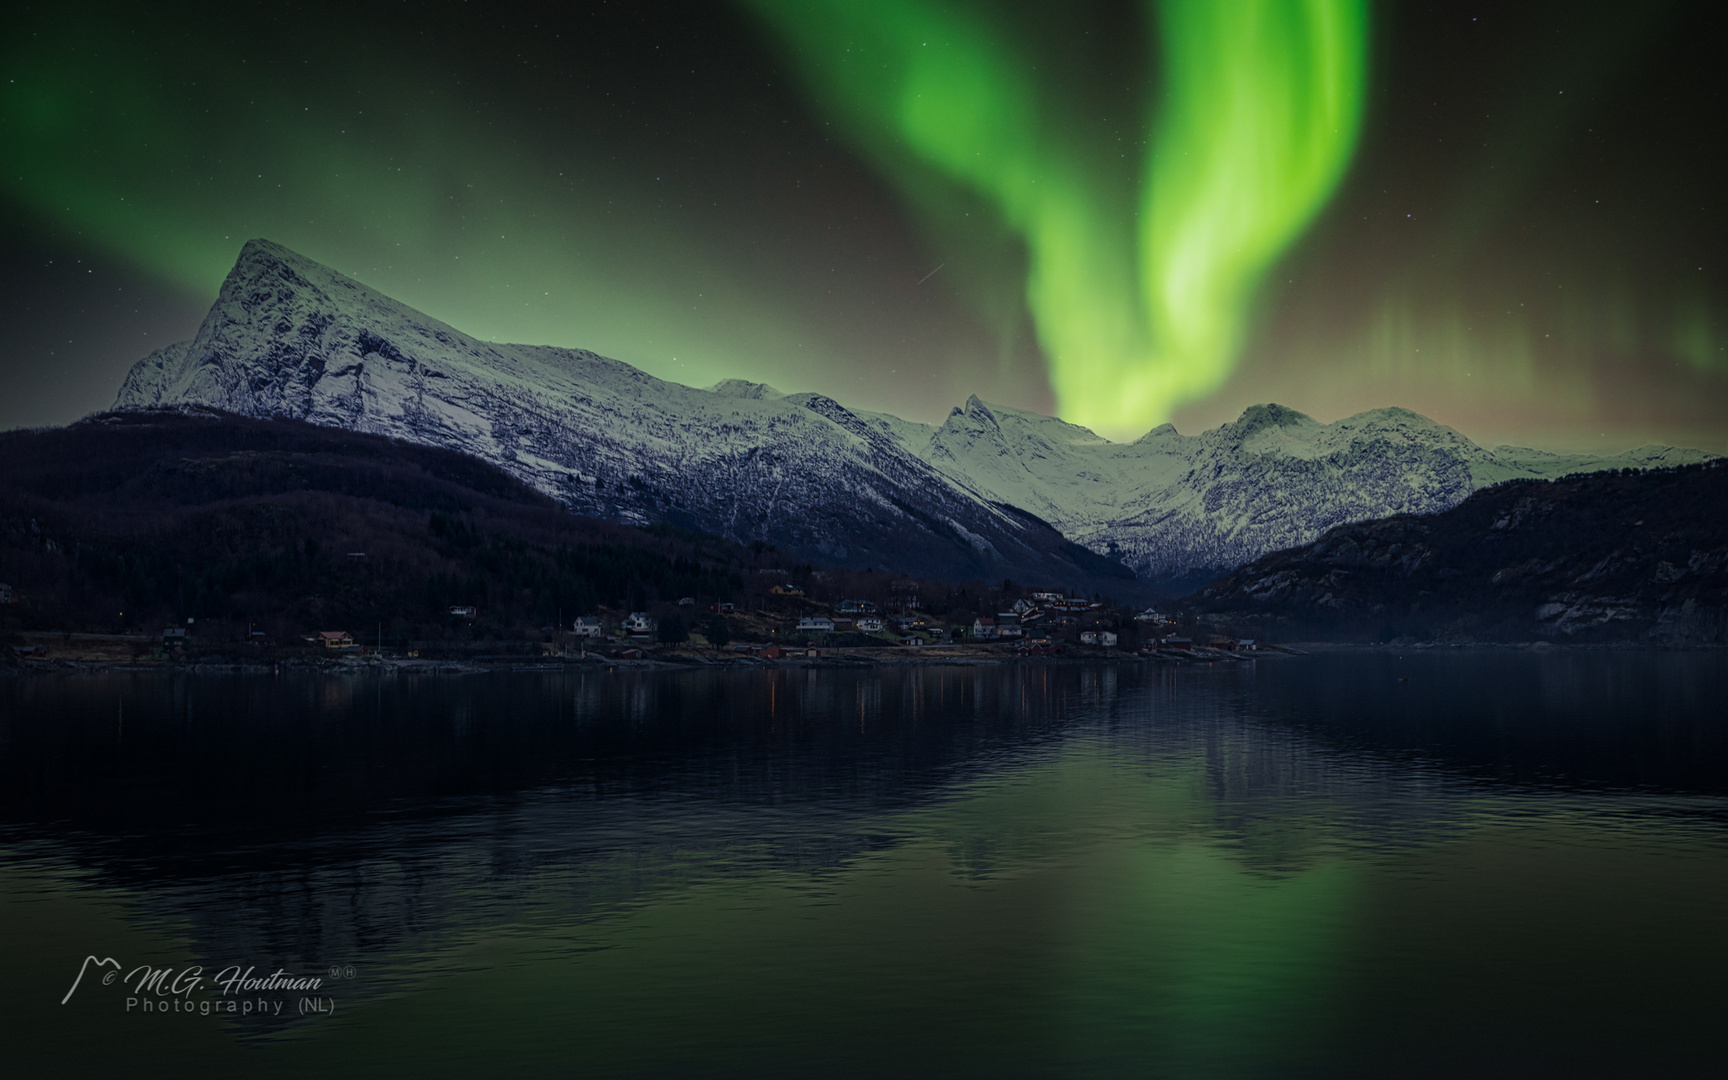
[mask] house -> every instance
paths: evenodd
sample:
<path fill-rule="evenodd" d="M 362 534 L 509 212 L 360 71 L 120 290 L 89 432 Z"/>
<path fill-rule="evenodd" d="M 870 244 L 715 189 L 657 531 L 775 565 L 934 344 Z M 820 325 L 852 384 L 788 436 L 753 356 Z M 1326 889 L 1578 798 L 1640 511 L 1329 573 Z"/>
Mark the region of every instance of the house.
<path fill-rule="evenodd" d="M 182 627 L 170 627 L 163 630 L 163 649 L 171 649 L 177 647 L 183 647 L 187 642 L 187 630 Z"/>
<path fill-rule="evenodd" d="M 844 599 L 836 607 L 837 612 L 845 614 L 873 614 L 878 609 L 873 601 L 864 600 Z"/>
<path fill-rule="evenodd" d="M 869 633 L 882 632 L 884 625 L 883 620 L 876 616 L 864 616 L 857 619 L 856 626 L 859 631 Z"/>
<path fill-rule="evenodd" d="M 1240 639 L 1237 643 L 1237 647 L 1239 651 L 1258 651 L 1258 648 L 1256 639 Z"/>
<path fill-rule="evenodd" d="M 448 614 L 452 616 L 457 617 L 472 619 L 477 616 L 477 607 L 470 605 L 453 605 L 448 608 Z"/>
<path fill-rule="evenodd" d="M 1117 646 L 1118 640 L 1118 635 L 1114 631 L 1100 630 L 1097 636 L 1097 643 L 1102 646 L 1108 648 Z"/>
<path fill-rule="evenodd" d="M 13 592 L 11 584 L 0 583 L 0 604 L 9 604 L 13 603 Z"/>
<path fill-rule="evenodd" d="M 775 643 L 771 643 L 757 650 L 753 650 L 757 655 L 764 659 L 778 659 L 783 657 L 787 654 L 783 648 Z"/>
<path fill-rule="evenodd" d="M 798 586 L 790 584 L 783 585 L 777 584 L 768 589 L 771 595 L 782 596 L 802 596 L 805 594 L 803 589 Z"/>
<path fill-rule="evenodd" d="M 1018 639 L 1024 635 L 1024 628 L 1017 622 L 999 624 L 997 631 L 997 636 L 1002 639 Z"/>
<path fill-rule="evenodd" d="M 598 616 L 580 616 L 575 619 L 573 625 L 573 632 L 576 636 L 586 638 L 600 638 L 603 632 L 601 621 Z"/>
<path fill-rule="evenodd" d="M 1181 651 L 1192 651 L 1193 647 L 1193 643 L 1191 639 L 1187 637 L 1170 637 L 1163 640 L 1162 644 L 1164 648 Z"/>
<path fill-rule="evenodd" d="M 1098 644 L 1098 631 L 1094 630 L 1085 630 L 1080 633 L 1080 643 L 1086 645 L 1094 645 Z"/>
<path fill-rule="evenodd" d="M 797 625 L 796 630 L 800 632 L 807 632 L 826 633 L 834 631 L 835 625 L 832 619 L 821 616 L 812 616 L 802 618 Z"/>
<path fill-rule="evenodd" d="M 854 620 L 846 618 L 835 618 L 833 621 L 833 629 L 837 632 L 849 632 L 855 629 L 855 625 Z"/>
<path fill-rule="evenodd" d="M 627 659 L 632 660 L 642 659 L 644 655 L 640 648 L 630 647 L 611 649 L 608 654 L 609 658 L 617 660 Z"/>
<path fill-rule="evenodd" d="M 986 616 L 980 616 L 975 619 L 971 633 L 974 640 L 993 640 L 998 637 L 999 629 L 994 619 Z"/>
<path fill-rule="evenodd" d="M 694 606 L 696 602 L 695 598 L 687 596 L 677 599 L 677 606 Z"/>
<path fill-rule="evenodd" d="M 322 631 L 317 634 L 317 642 L 328 651 L 349 652 L 359 651 L 360 647 L 348 632 L 342 631 Z"/>
<path fill-rule="evenodd" d="M 734 603 L 728 602 L 718 602 L 709 605 L 709 612 L 717 614 L 732 614 L 736 609 Z"/>
<path fill-rule="evenodd" d="M 910 646 L 914 647 L 923 646 L 925 642 L 924 638 L 916 635 L 905 635 L 899 641 L 902 646 Z"/>
<path fill-rule="evenodd" d="M 1023 616 L 1036 610 L 1036 606 L 1032 601 L 1025 598 L 1021 598 L 1015 600 L 1011 607 L 1011 612 L 1017 616 Z"/>
<path fill-rule="evenodd" d="M 1042 591 L 1032 593 L 1032 601 L 1036 604 L 1055 604 L 1063 599 L 1062 594 L 1057 592 Z"/>
<path fill-rule="evenodd" d="M 1134 616 L 1136 621 L 1153 625 L 1161 625 L 1169 621 L 1169 617 L 1153 608 L 1148 608 Z"/>
<path fill-rule="evenodd" d="M 1016 645 L 1015 649 L 1018 654 L 1023 656 L 1038 655 L 1053 655 L 1062 653 L 1065 647 L 1060 644 L 1052 644 L 1046 639 L 1029 639 Z"/>
<path fill-rule="evenodd" d="M 623 621 L 623 629 L 629 634 L 651 634 L 657 629 L 658 623 L 657 619 L 644 612 L 633 612 Z"/>

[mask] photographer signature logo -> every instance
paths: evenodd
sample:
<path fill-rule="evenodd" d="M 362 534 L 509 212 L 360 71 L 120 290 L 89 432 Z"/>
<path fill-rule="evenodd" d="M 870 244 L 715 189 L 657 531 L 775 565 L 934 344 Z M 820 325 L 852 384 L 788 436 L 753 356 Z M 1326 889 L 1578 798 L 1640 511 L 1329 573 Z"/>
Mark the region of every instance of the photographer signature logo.
<path fill-rule="evenodd" d="M 88 954 L 60 1004 L 67 1005 L 89 974 L 106 986 L 121 981 L 127 990 L 126 1011 L 179 1012 L 280 1015 L 286 1004 L 301 1015 L 334 1012 L 334 999 L 319 994 L 327 980 L 356 978 L 354 966 L 331 966 L 326 976 L 306 976 L 280 970 L 260 976 L 252 965 L 229 965 L 207 979 L 202 966 L 178 968 L 139 965 L 121 975 L 123 965 L 112 957 L 98 957 Z M 194 995 L 208 983 L 217 996 L 195 1001 Z M 283 995 L 302 995 L 295 1001 L 288 1001 Z"/>

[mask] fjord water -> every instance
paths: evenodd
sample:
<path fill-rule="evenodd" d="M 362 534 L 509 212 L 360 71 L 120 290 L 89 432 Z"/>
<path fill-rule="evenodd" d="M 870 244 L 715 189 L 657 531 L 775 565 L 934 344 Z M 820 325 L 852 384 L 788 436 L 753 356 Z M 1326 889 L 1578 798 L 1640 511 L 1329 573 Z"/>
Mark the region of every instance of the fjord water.
<path fill-rule="evenodd" d="M 1503 651 L 1331 652 L 1227 666 L 1076 665 L 390 676 L 112 674 L 0 680 L 0 1006 L 12 1075 L 810 1076 L 1720 1076 L 1727 1061 L 1728 667 L 1720 653 Z M 206 975 L 190 1001 L 223 999 L 207 979 L 229 964 L 321 976 L 327 1011 L 299 1015 L 291 993 L 280 1016 L 144 1012 L 92 975 L 61 1005 L 87 955 Z"/>

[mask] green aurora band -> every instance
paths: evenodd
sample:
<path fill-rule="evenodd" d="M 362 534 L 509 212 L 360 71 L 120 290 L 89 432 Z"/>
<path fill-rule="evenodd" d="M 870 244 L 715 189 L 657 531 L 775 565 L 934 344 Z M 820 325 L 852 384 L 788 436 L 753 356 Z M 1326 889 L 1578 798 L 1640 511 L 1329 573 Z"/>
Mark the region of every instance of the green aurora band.
<path fill-rule="evenodd" d="M 1259 280 L 1322 207 L 1344 173 L 1357 141 L 1365 98 L 1367 19 L 1365 0 L 1161 0 L 1148 11 L 1162 57 L 1162 93 L 1143 102 L 1152 137 L 1140 162 L 1087 135 L 1084 106 L 994 23 L 950 5 L 919 0 L 747 0 L 790 46 L 812 90 L 847 123 L 858 142 L 933 217 L 946 195 L 929 182 L 930 170 L 984 199 L 1024 245 L 1028 262 L 1025 291 L 1063 417 L 1113 435 L 1137 434 L 1223 384 L 1244 341 Z"/>

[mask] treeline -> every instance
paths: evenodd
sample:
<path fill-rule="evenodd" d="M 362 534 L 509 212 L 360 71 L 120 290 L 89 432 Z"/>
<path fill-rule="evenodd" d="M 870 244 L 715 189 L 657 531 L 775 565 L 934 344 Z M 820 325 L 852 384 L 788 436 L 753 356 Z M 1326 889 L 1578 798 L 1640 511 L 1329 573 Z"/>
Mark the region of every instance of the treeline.
<path fill-rule="evenodd" d="M 741 592 L 748 550 L 713 538 L 664 529 L 649 531 L 573 516 L 500 470 L 461 454 L 289 421 L 154 413 L 105 416 L 57 430 L 0 434 L 0 580 L 13 586 L 18 602 L 0 612 L 14 629 L 138 630 L 194 620 L 201 631 L 236 636 L 256 627 L 283 641 L 317 628 L 386 633 L 395 638 L 450 635 L 518 637 L 598 607 L 640 608 L 686 596 L 729 601 Z M 474 606 L 477 617 L 451 619 L 450 606 Z"/>

